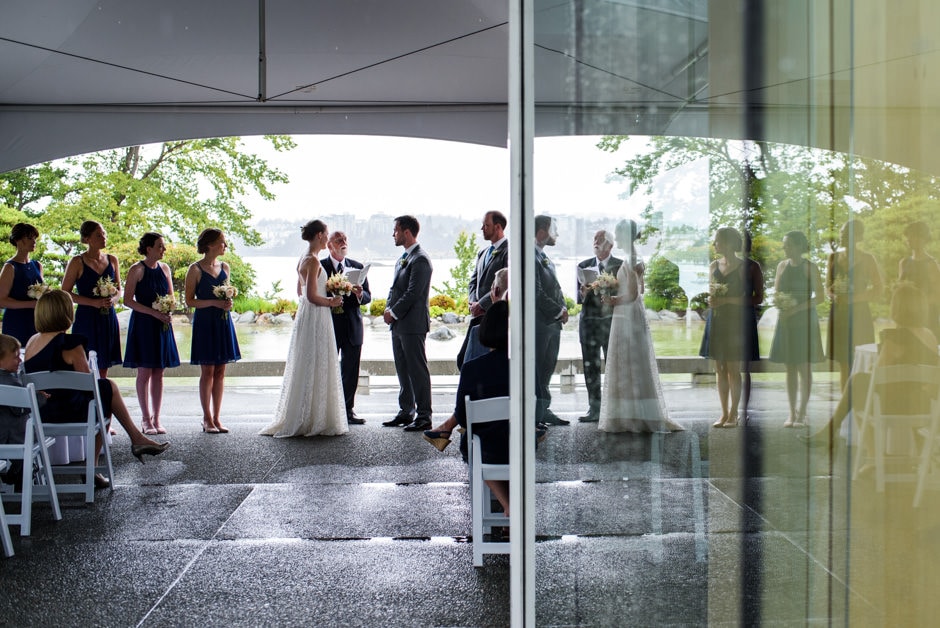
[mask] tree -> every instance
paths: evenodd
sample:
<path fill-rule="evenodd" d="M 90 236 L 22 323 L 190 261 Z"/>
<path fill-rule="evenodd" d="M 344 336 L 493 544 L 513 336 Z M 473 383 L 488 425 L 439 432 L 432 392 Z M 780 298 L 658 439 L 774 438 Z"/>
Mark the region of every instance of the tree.
<path fill-rule="evenodd" d="M 435 286 L 434 291 L 449 296 L 458 302 L 462 299 L 466 300 L 468 295 L 470 278 L 476 261 L 477 249 L 475 242 L 476 234 L 465 231 L 461 231 L 456 240 L 453 249 L 459 263 L 449 271 L 454 282 L 452 286 L 450 281 L 443 281 L 443 288 Z"/>
<path fill-rule="evenodd" d="M 35 224 L 51 247 L 36 253 L 47 261 L 58 260 L 63 264 L 79 250 L 78 227 L 83 220 L 101 221 L 113 243 L 135 242 L 144 231 L 162 232 L 172 241 L 193 243 L 201 230 L 210 226 L 217 227 L 251 245 L 261 244 L 260 234 L 250 225 L 251 213 L 242 199 L 249 194 L 256 194 L 266 200 L 274 199 L 271 185 L 288 182 L 285 174 L 269 166 L 265 160 L 242 149 L 239 137 L 171 141 L 154 145 L 134 146 L 73 157 L 54 163 L 45 163 L 0 175 L 0 198 L 7 207 L 0 214 L 0 222 L 7 227 L 19 220 L 27 220 Z M 289 150 L 296 146 L 289 136 L 267 136 L 271 144 L 278 151 Z"/>

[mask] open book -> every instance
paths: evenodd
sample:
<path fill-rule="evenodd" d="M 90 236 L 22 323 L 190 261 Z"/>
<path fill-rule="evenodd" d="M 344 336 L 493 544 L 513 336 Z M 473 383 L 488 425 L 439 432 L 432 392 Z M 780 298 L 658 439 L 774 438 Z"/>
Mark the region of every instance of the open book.
<path fill-rule="evenodd" d="M 365 281 L 371 265 L 370 263 L 365 263 L 362 269 L 348 268 L 344 271 L 349 282 L 354 285 L 362 285 Z"/>
<path fill-rule="evenodd" d="M 595 281 L 599 275 L 598 267 L 591 267 L 585 268 L 581 267 L 577 267 L 577 279 L 581 285 L 588 285 Z"/>

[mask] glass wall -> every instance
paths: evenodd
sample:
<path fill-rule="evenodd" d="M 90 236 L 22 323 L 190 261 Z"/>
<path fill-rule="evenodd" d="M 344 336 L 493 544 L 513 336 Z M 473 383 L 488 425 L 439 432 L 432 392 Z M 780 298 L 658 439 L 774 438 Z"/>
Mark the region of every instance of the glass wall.
<path fill-rule="evenodd" d="M 546 216 L 544 199 L 515 196 L 517 225 L 528 248 L 516 281 L 526 280 L 526 360 L 514 383 L 532 377 L 535 402 L 525 408 L 532 440 L 522 443 L 532 527 L 521 566 L 535 565 L 526 600 L 527 620 L 540 624 L 634 625 L 829 621 L 836 624 L 925 625 L 936 613 L 938 493 L 931 481 L 937 461 L 937 347 L 940 275 L 930 234 L 940 229 L 936 180 L 940 164 L 928 141 L 940 131 L 936 111 L 937 36 L 925 27 L 940 11 L 927 2 L 905 2 L 904 12 L 877 2 L 536 1 L 522 8 L 522 50 L 517 103 L 516 174 L 540 176 L 539 142 L 529 163 L 526 149 L 533 136 L 591 136 L 598 149 L 621 157 L 611 175 L 623 188 L 622 208 L 602 212 L 587 202 Z"/>

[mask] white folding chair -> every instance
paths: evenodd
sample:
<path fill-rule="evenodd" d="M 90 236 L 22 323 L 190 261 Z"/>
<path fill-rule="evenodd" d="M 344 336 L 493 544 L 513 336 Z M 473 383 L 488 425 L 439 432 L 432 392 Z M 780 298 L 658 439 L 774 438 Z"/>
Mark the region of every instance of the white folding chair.
<path fill-rule="evenodd" d="M 5 513 L 5 520 L 7 525 L 19 525 L 21 536 L 29 536 L 31 529 L 32 504 L 35 499 L 47 498 L 52 508 L 55 521 L 62 519 L 48 448 L 54 439 L 45 437 L 36 399 L 34 386 L 30 383 L 25 387 L 0 385 L 0 405 L 29 409 L 31 417 L 27 420 L 23 444 L 0 444 L 0 459 L 17 459 L 23 462 L 23 484 L 21 492 L 16 492 L 16 486 L 2 493 L 2 501 L 20 502 L 20 512 L 16 514 Z M 34 473 L 34 463 L 38 471 Z"/>
<path fill-rule="evenodd" d="M 5 513 L 2 500 L 0 500 L 0 542 L 5 557 L 12 557 L 14 553 L 11 536 L 9 530 L 8 524 Z"/>
<path fill-rule="evenodd" d="M 865 463 L 874 461 L 876 490 L 883 493 L 886 481 L 913 481 L 918 478 L 914 470 L 917 459 L 914 437 L 915 430 L 928 426 L 940 407 L 937 394 L 940 389 L 940 367 L 921 365 L 896 365 L 879 367 L 873 371 L 863 411 L 854 415 L 858 418 L 858 443 L 852 479 L 856 479 Z M 920 387 L 933 388 L 935 394 L 929 399 L 913 396 L 904 391 Z M 901 468 L 898 472 L 888 473 L 885 468 L 889 465 Z M 925 413 L 921 405 L 929 402 L 929 407 Z M 866 436 L 870 429 L 872 436 L 871 442 Z"/>
<path fill-rule="evenodd" d="M 99 472 L 105 474 L 113 489 L 113 466 L 110 449 L 108 427 L 105 419 L 98 386 L 98 372 L 96 355 L 93 351 L 88 354 L 91 373 L 82 373 L 70 371 L 46 371 L 29 373 L 25 375 L 27 381 L 33 383 L 37 390 L 63 389 L 90 392 L 94 395 L 89 402 L 83 419 L 77 416 L 75 422 L 63 423 L 46 423 L 44 427 L 47 434 L 58 437 L 79 435 L 84 437 L 86 451 L 82 483 L 59 483 L 56 490 L 61 494 L 70 493 L 84 493 L 86 503 L 93 503 L 95 490 L 94 475 Z M 62 475 L 74 475 L 79 471 L 75 465 L 57 465 L 52 467 L 54 473 Z M 95 465 L 95 438 L 100 434 L 102 444 L 102 451 L 105 461 L 103 465 Z M 76 408 L 77 413 L 81 412 L 81 408 Z"/>
<path fill-rule="evenodd" d="M 509 554 L 510 544 L 504 541 L 484 541 L 484 534 L 490 533 L 493 527 L 506 527 L 512 529 L 513 516 L 506 517 L 503 512 L 493 512 L 492 507 L 493 495 L 484 480 L 509 481 L 510 468 L 508 464 L 483 464 L 481 455 L 480 438 L 473 434 L 474 425 L 493 421 L 510 420 L 510 397 L 499 397 L 472 401 L 469 396 L 465 397 L 468 458 L 471 496 L 473 554 L 473 566 L 478 567 L 483 565 L 483 554 Z"/>
<path fill-rule="evenodd" d="M 934 414 L 929 427 L 920 429 L 919 433 L 924 439 L 917 476 L 917 483 L 913 500 L 913 507 L 917 508 L 920 504 L 925 489 L 929 483 L 939 481 L 932 476 L 940 471 L 940 412 Z"/>

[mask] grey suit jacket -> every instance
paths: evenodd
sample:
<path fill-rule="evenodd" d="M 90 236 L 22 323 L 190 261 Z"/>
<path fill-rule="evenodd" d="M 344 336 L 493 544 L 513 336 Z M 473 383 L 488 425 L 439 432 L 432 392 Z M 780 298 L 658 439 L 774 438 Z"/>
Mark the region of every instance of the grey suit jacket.
<path fill-rule="evenodd" d="M 391 324 L 392 334 L 427 334 L 430 328 L 429 305 L 429 297 L 432 269 L 430 259 L 419 245 L 403 260 L 397 261 L 393 281 L 389 293 L 386 306 L 392 313 L 395 319 Z"/>
<path fill-rule="evenodd" d="M 475 267 L 469 282 L 469 302 L 477 302 L 486 311 L 493 304 L 490 295 L 491 287 L 497 271 L 508 266 L 508 238 L 500 246 L 496 248 L 488 263 L 484 263 L 489 246 L 483 248 L 477 255 Z"/>

